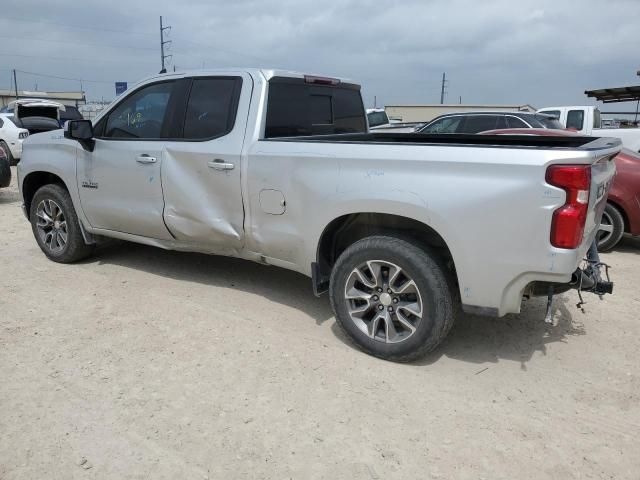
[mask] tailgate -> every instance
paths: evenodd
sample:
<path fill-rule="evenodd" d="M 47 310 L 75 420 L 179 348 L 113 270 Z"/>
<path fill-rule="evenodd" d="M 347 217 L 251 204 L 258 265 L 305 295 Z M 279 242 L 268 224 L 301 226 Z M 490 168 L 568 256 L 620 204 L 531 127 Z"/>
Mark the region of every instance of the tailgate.
<path fill-rule="evenodd" d="M 614 159 L 618 152 L 614 154 L 608 153 L 604 155 L 597 157 L 591 168 L 591 186 L 589 200 L 589 213 L 586 220 L 584 237 L 587 244 L 591 244 L 597 233 L 607 201 L 608 193 L 612 185 L 616 170 Z"/>

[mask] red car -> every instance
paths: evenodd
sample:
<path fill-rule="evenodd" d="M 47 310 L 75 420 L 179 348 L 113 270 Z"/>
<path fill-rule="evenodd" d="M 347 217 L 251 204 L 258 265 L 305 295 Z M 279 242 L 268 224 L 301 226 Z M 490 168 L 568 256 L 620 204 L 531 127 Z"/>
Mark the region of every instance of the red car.
<path fill-rule="evenodd" d="M 606 251 L 612 249 L 620 240 L 625 232 L 635 236 L 640 235 L 640 154 L 624 148 L 615 159 L 617 172 L 614 182 L 609 192 L 606 209 L 603 214 L 598 241 L 598 251 Z M 565 130 L 541 129 L 500 129 L 482 132 L 483 134 L 528 135 L 543 135 L 552 136 L 575 135 L 575 133 Z"/>

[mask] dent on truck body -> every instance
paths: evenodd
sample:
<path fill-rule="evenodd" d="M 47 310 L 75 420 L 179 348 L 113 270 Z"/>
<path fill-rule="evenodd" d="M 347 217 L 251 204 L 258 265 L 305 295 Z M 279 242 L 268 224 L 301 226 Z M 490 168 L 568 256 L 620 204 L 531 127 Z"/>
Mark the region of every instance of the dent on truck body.
<path fill-rule="evenodd" d="M 228 215 L 238 209 L 237 199 L 220 195 L 210 184 L 209 177 L 212 173 L 197 155 L 183 152 L 177 153 L 168 148 L 163 156 L 162 171 L 162 184 L 164 195 L 164 220 L 167 227 L 176 240 L 195 244 L 206 245 L 213 251 L 226 254 L 237 253 L 241 250 L 243 242 L 242 215 Z M 233 177 L 228 181 L 236 181 Z"/>

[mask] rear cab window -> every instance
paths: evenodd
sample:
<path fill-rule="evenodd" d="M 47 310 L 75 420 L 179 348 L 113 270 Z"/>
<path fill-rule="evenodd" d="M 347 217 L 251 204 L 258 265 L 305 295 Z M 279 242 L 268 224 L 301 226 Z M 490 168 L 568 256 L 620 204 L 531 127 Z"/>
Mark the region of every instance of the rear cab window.
<path fill-rule="evenodd" d="M 265 131 L 265 138 L 353 133 L 365 133 L 367 129 L 366 117 L 359 86 L 345 83 L 327 84 L 311 83 L 302 78 L 274 77 L 269 82 Z"/>
<path fill-rule="evenodd" d="M 371 112 L 367 114 L 369 125 L 370 127 L 374 127 L 382 125 L 385 125 L 390 123 L 388 118 L 386 112 Z"/>
<path fill-rule="evenodd" d="M 572 128 L 578 130 L 582 130 L 584 125 L 584 110 L 570 110 L 567 115 L 566 128 Z"/>

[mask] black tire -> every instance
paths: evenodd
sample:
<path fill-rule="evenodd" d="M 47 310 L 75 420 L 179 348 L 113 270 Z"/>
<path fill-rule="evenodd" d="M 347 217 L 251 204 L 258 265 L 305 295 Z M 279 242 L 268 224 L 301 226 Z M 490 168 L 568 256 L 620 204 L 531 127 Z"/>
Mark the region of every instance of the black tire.
<path fill-rule="evenodd" d="M 9 186 L 11 182 L 12 175 L 8 159 L 0 158 L 0 188 L 4 188 Z"/>
<path fill-rule="evenodd" d="M 30 220 L 34 236 L 39 246 L 45 255 L 51 260 L 60 263 L 73 263 L 89 256 L 93 250 L 93 245 L 87 245 L 84 241 L 75 209 L 68 191 L 62 186 L 58 184 L 48 184 L 37 190 L 31 202 L 30 211 Z M 38 226 L 38 218 L 37 214 L 39 205 L 46 201 L 52 201 L 60 207 L 64 220 L 66 220 L 66 243 L 59 251 L 55 251 L 50 248 L 40 234 Z"/>
<path fill-rule="evenodd" d="M 11 152 L 11 151 L 5 141 L 0 140 L 0 147 L 4 150 L 9 161 L 10 166 L 15 166 L 17 163 Z"/>
<path fill-rule="evenodd" d="M 612 228 L 612 232 L 598 232 L 598 237 L 597 246 L 599 251 L 604 252 L 612 249 L 619 243 L 624 233 L 624 225 L 625 227 L 624 219 L 620 211 L 615 206 L 610 203 L 607 203 L 603 216 L 602 222 L 605 223 L 610 224 Z"/>
<path fill-rule="evenodd" d="M 394 237 L 381 235 L 368 237 L 358 241 L 349 247 L 341 254 L 333 268 L 330 280 L 330 299 L 338 324 L 348 337 L 364 351 L 374 356 L 388 360 L 400 362 L 412 361 L 425 355 L 436 348 L 444 339 L 452 327 L 457 309 L 454 302 L 457 297 L 454 292 L 455 288 L 438 256 L 427 247 L 418 246 L 410 241 Z M 401 268 L 408 278 L 414 280 L 422 300 L 422 317 L 412 333 L 406 338 L 396 343 L 388 343 L 383 339 L 371 337 L 360 328 L 349 314 L 349 301 L 346 297 L 345 290 L 354 269 L 372 260 L 388 262 Z"/>

